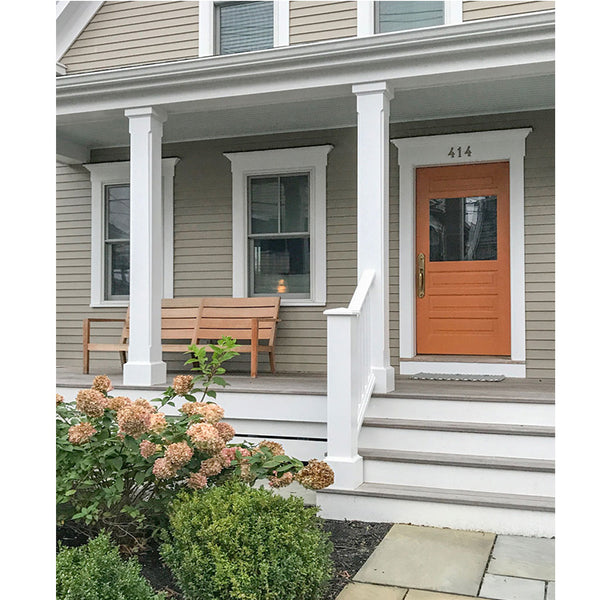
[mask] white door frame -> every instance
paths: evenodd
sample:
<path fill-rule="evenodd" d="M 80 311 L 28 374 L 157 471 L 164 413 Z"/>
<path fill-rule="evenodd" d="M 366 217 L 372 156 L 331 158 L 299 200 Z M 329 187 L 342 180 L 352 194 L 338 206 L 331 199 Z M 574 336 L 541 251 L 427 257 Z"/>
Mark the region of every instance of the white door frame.
<path fill-rule="evenodd" d="M 400 314 L 399 374 L 431 373 L 504 375 L 510 377 L 525 377 L 525 273 L 524 222 L 524 170 L 525 140 L 532 128 L 516 129 L 395 139 L 390 140 L 398 148 L 399 182 L 399 298 Z M 458 361 L 432 360 L 416 360 L 415 245 L 415 215 L 416 169 L 420 167 L 478 163 L 508 160 L 510 175 L 510 255 L 511 313 L 511 360 L 483 361 L 475 357 Z"/>

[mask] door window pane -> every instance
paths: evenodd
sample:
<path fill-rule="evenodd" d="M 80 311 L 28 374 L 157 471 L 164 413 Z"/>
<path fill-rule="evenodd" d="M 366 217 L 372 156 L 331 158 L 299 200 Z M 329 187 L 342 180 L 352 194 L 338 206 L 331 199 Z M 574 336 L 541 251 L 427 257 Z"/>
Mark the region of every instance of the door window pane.
<path fill-rule="evenodd" d="M 382 33 L 426 27 L 444 24 L 444 1 L 381 1 L 377 3 L 377 19 L 378 33 Z"/>
<path fill-rule="evenodd" d="M 429 207 L 430 253 L 429 260 L 434 262 L 451 261 L 497 260 L 497 196 L 478 196 L 473 197 L 434 199 L 429 200 Z"/>
<path fill-rule="evenodd" d="M 216 13 L 218 42 L 217 46 L 220 54 L 227 54 L 273 48 L 273 2 L 251 1 L 253 2 L 226 2 L 218 4 Z"/>
<path fill-rule="evenodd" d="M 309 297 L 310 289 L 310 243 L 308 237 L 300 238 L 256 239 L 251 242 L 253 249 L 253 273 L 251 273 L 252 287 L 252 295 L 293 295 L 297 297 Z"/>

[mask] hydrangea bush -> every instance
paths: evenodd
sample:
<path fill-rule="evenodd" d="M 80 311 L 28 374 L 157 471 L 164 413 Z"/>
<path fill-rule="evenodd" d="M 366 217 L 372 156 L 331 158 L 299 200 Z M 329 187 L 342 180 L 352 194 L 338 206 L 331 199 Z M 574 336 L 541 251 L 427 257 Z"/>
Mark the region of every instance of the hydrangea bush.
<path fill-rule="evenodd" d="M 224 409 L 213 401 L 216 395 L 213 385 L 227 385 L 221 376 L 226 371 L 221 365 L 235 355 L 235 340 L 223 337 L 213 348 L 212 359 L 208 358 L 204 348 L 189 346 L 193 356 L 185 364 L 197 364 L 192 369 L 197 375 L 178 375 L 160 398 L 151 400 L 108 395 L 113 388 L 110 379 L 104 375 L 96 377 L 91 388 L 79 391 L 75 403 L 68 403 L 57 393 L 57 518 L 60 524 L 68 521 L 89 533 L 104 529 L 123 544 L 136 545 L 164 525 L 167 506 L 181 488 L 199 489 L 220 484 L 233 476 L 251 485 L 258 479 L 267 478 L 271 487 L 282 487 L 296 480 L 305 487 L 321 489 L 333 483 L 333 472 L 326 463 L 312 459 L 306 466 L 300 460 L 287 456 L 280 444 L 268 440 L 258 444 L 230 442 L 236 434 L 233 427 L 224 420 Z M 184 400 L 177 416 L 167 417 L 162 409 L 174 405 L 177 397 Z"/>

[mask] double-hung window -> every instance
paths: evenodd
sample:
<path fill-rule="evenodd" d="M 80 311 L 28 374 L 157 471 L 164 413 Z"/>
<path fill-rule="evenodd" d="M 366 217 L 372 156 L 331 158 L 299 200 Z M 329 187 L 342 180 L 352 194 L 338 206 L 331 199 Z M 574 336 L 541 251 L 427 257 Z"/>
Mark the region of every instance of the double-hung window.
<path fill-rule="evenodd" d="M 273 48 L 274 44 L 274 3 L 267 1 L 247 1 L 245 2 L 215 2 L 215 46 L 217 54 L 228 54 Z"/>
<path fill-rule="evenodd" d="M 438 25 L 443 25 L 445 21 L 445 1 L 379 1 L 375 3 L 375 21 L 376 33 L 383 33 L 427 27 Z"/>
<path fill-rule="evenodd" d="M 130 229 L 130 184 L 104 185 L 104 237 L 103 241 L 104 249 L 105 288 L 104 292 L 105 300 L 125 300 L 129 298 L 130 251 L 129 237 Z"/>
<path fill-rule="evenodd" d="M 233 297 L 280 296 L 282 305 L 323 305 L 326 301 L 326 172 L 327 156 L 333 146 L 318 146 L 274 150 L 230 153 L 226 154 L 232 165 L 232 213 Z"/>

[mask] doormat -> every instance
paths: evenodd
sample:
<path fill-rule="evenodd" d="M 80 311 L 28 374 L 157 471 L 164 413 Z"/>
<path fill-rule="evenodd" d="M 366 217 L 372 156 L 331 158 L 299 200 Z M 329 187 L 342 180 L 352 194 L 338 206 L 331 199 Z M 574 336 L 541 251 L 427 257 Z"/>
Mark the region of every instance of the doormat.
<path fill-rule="evenodd" d="M 472 375 L 450 374 L 444 374 L 418 373 L 408 377 L 413 380 L 422 380 L 445 381 L 462 381 L 485 382 L 499 382 L 506 378 L 502 375 Z"/>

